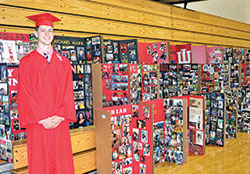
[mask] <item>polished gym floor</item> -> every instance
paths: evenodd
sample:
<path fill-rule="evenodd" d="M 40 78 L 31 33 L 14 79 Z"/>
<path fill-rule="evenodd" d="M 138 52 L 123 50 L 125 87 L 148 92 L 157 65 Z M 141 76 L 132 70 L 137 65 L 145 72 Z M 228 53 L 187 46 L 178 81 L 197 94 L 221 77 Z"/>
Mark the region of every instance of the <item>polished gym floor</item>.
<path fill-rule="evenodd" d="M 159 164 L 155 165 L 155 174 L 250 174 L 250 134 L 246 133 L 239 133 L 238 131 L 237 139 L 226 139 L 226 143 L 224 147 L 211 146 L 211 145 L 206 146 L 206 154 L 203 156 L 188 156 L 188 162 L 183 165 L 180 165 L 168 163 Z"/>

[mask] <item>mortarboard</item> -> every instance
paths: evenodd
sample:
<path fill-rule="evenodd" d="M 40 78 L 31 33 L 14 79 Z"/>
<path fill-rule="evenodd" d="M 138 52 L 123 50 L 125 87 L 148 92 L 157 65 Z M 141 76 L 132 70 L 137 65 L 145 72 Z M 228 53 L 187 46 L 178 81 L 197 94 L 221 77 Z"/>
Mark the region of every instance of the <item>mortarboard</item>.
<path fill-rule="evenodd" d="M 39 14 L 30 16 L 27 16 L 25 17 L 31 20 L 36 22 L 36 27 L 42 25 L 52 26 L 53 28 L 53 22 L 56 22 L 61 21 L 60 19 L 56 17 L 49 13 L 41 13 L 43 14 Z"/>

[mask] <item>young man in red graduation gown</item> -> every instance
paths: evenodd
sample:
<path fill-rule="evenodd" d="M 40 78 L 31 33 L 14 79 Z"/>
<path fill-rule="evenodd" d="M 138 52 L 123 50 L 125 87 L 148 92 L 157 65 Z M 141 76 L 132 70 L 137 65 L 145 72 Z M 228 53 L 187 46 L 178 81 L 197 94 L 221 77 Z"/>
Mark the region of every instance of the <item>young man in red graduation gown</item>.
<path fill-rule="evenodd" d="M 35 34 L 38 39 L 37 49 L 32 52 L 21 60 L 20 64 L 19 75 L 18 96 L 19 114 L 21 127 L 26 128 L 28 149 L 28 165 L 30 174 L 74 174 L 74 169 L 69 127 L 69 122 L 75 122 L 76 120 L 74 100 L 71 65 L 69 60 L 53 50 L 51 43 L 54 37 L 53 22 L 59 21 L 61 20 L 48 13 L 45 13 L 26 17 L 36 22 L 36 29 Z"/>

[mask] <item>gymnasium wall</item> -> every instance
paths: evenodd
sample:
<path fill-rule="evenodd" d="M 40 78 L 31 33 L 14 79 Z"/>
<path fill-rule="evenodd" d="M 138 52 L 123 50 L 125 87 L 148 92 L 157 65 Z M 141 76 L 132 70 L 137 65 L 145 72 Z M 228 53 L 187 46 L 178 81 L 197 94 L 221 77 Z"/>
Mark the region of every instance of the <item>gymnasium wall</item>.
<path fill-rule="evenodd" d="M 52 13 L 63 20 L 55 25 L 56 34 L 59 35 L 83 37 L 102 34 L 105 39 L 137 38 L 141 42 L 147 42 L 164 40 L 176 43 L 192 43 L 199 44 L 218 45 L 226 47 L 232 46 L 237 47 L 250 47 L 250 25 L 198 12 L 183 9 L 176 7 L 170 6 L 147 0 L 58 0 L 24 0 L 20 1 L 12 0 L 0 0 L 0 31 L 10 32 L 31 33 L 35 24 L 25 18 L 25 16 L 39 13 L 48 12 Z"/>

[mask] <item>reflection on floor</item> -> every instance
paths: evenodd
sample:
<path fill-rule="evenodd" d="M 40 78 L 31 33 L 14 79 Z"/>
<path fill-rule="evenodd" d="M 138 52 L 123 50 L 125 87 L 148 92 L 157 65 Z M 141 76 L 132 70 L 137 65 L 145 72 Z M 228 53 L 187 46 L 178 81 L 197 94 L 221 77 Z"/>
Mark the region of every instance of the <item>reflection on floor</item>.
<path fill-rule="evenodd" d="M 155 174 L 174 174 L 172 173 L 181 174 L 250 174 L 250 134 L 244 133 L 239 133 L 238 131 L 238 135 L 237 139 L 226 139 L 225 147 L 206 146 L 206 154 L 203 156 L 188 156 L 188 163 L 185 163 L 182 167 L 182 165 L 173 164 L 169 163 L 159 164 L 155 165 Z"/>

